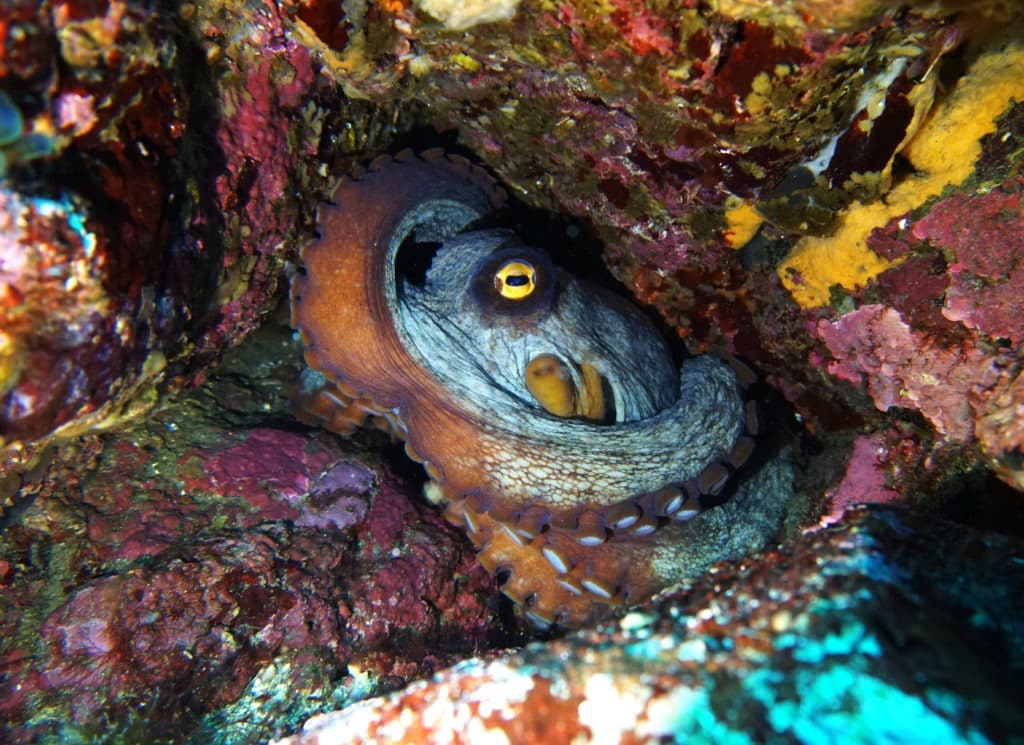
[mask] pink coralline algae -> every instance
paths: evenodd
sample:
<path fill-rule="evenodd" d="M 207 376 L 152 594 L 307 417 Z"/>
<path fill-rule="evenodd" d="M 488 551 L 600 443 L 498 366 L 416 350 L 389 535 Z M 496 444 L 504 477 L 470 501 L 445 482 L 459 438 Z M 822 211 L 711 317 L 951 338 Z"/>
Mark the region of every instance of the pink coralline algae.
<path fill-rule="evenodd" d="M 312 446 L 309 440 L 301 435 L 268 428 L 256 428 L 250 431 L 243 442 L 213 454 L 199 450 L 188 451 L 179 460 L 185 471 L 197 473 L 184 479 L 189 488 L 242 496 L 265 519 L 293 519 L 297 524 L 313 526 L 333 524 L 340 528 L 352 523 L 354 518 L 344 518 L 345 506 L 336 501 L 342 491 L 359 496 L 364 504 L 373 482 L 373 473 L 357 462 L 338 461 L 337 449 L 329 444 Z M 365 513 L 365 505 L 359 502 L 348 505 L 355 513 Z"/>
<path fill-rule="evenodd" d="M 123 728 L 144 701 L 150 728 L 167 736 L 196 726 L 201 717 L 239 702 L 256 678 L 275 668 L 303 695 L 290 705 L 296 712 L 329 700 L 340 702 L 390 688 L 451 662 L 451 650 L 464 646 L 467 651 L 482 644 L 492 616 L 486 601 L 492 590 L 488 575 L 473 564 L 472 553 L 458 545 L 459 536 L 422 505 L 412 506 L 389 478 L 349 462 L 338 461 L 325 487 L 353 508 L 336 512 L 304 508 L 294 524 L 261 507 L 252 511 L 225 492 L 205 505 L 197 493 L 160 504 L 156 499 L 122 504 L 123 516 L 109 514 L 98 522 L 87 513 L 88 530 L 65 536 L 61 550 L 77 579 L 69 593 L 45 619 L 6 612 L 0 654 L 0 716 L 10 732 L 24 733 L 32 702 L 43 695 L 63 712 L 52 733 L 89 728 L 99 715 Z M 3 569 L 7 610 L 29 600 L 47 575 L 39 576 L 20 559 Z M 46 530 L 33 538 L 37 547 L 48 543 Z M 19 528 L 8 538 L 17 542 L 25 537 Z M 372 474 L 373 493 L 357 492 L 369 486 L 367 476 Z M 369 534 L 380 544 L 363 543 Z M 26 628 L 38 623 L 38 635 Z"/>
<path fill-rule="evenodd" d="M 929 241 L 952 256 L 949 267 L 950 283 L 943 310 L 944 317 L 985 334 L 993 340 L 1007 339 L 1017 347 L 1024 339 L 1024 209 L 1020 202 L 1024 180 L 1018 180 L 1013 191 L 994 190 L 980 195 L 957 195 L 934 206 L 929 214 L 914 225 L 912 232 L 917 239 Z"/>
<path fill-rule="evenodd" d="M 0 358 L 0 465 L 18 465 L 19 455 L 63 426 L 63 438 L 117 419 L 162 370 L 166 359 L 151 343 L 159 320 L 155 283 L 167 234 L 163 214 L 170 159 L 176 155 L 182 129 L 165 123 L 182 112 L 161 62 L 162 44 L 154 40 L 153 13 L 147 9 L 114 2 L 98 10 L 95 24 L 88 21 L 89 12 L 70 3 L 29 3 L 20 1 L 6 4 L 0 28 L 0 85 L 20 107 L 26 133 L 49 136 L 53 144 L 47 158 L 15 163 L 4 182 L 0 206 L 0 303 L 2 310 Z M 67 166 L 51 186 L 58 160 Z"/>
<path fill-rule="evenodd" d="M 286 649 L 296 659 L 305 654 L 335 667 L 344 662 L 329 650 L 340 633 L 330 598 L 311 593 L 304 571 L 285 559 L 271 538 L 249 540 L 223 539 L 198 543 L 184 556 L 166 558 L 152 567 L 96 580 L 80 589 L 42 624 L 40 632 L 46 663 L 41 675 L 49 691 L 77 690 L 69 713 L 73 722 L 84 723 L 116 696 L 124 706 L 137 697 L 148 697 L 155 686 L 167 697 L 178 691 L 186 707 L 201 703 L 188 700 L 191 695 L 203 695 L 202 705 L 215 707 L 237 699 L 258 666 Z M 215 685 L 206 670 L 217 668 Z"/>
<path fill-rule="evenodd" d="M 821 320 L 815 330 L 835 359 L 826 365 L 829 373 L 859 385 L 865 385 L 880 412 L 896 406 L 917 409 L 931 422 L 938 432 L 962 440 L 972 438 L 976 403 L 1001 380 L 1001 370 L 993 358 L 967 343 L 958 348 L 931 345 L 926 334 L 913 331 L 896 310 L 882 305 L 865 305 L 835 321 Z"/>
<path fill-rule="evenodd" d="M 370 492 L 375 483 L 376 477 L 374 473 L 362 464 L 352 461 L 341 461 L 332 466 L 312 483 L 307 491 L 307 505 L 296 521 L 298 525 L 324 529 L 331 528 L 340 530 L 362 521 L 367 515 L 367 502 L 360 496 Z"/>
<path fill-rule="evenodd" d="M 901 441 L 913 448 L 913 440 L 908 437 L 903 437 L 894 428 L 857 437 L 847 462 L 846 471 L 840 483 L 826 493 L 829 508 L 820 521 L 826 525 L 840 520 L 846 510 L 856 505 L 871 503 L 898 503 L 903 499 L 900 490 L 889 483 L 890 475 L 895 476 L 898 468 L 889 469 L 887 460 L 900 452 Z"/>
<path fill-rule="evenodd" d="M 830 375 L 866 388 L 878 411 L 906 408 L 919 411 L 939 435 L 959 444 L 979 449 L 1004 480 L 1016 486 L 1024 485 L 1020 460 L 1024 447 L 1024 430 L 1017 424 L 1024 411 L 1018 357 L 1024 335 L 1024 268 L 1020 265 L 1024 249 L 1024 212 L 1020 199 L 1024 182 L 1016 176 L 989 188 L 936 200 L 916 221 L 904 216 L 873 232 L 867 245 L 894 263 L 858 295 L 866 303 L 841 315 L 816 320 L 811 333 L 824 343 L 830 358 L 824 364 Z"/>
<path fill-rule="evenodd" d="M 388 643 L 389 638 L 413 638 L 413 630 L 420 637 L 443 633 L 446 628 L 459 630 L 466 640 L 484 637 L 488 617 L 485 606 L 469 591 L 487 584 L 469 552 L 463 557 L 453 556 L 449 529 L 402 493 L 386 488 L 377 492 L 370 515 L 357 526 L 357 535 L 362 547 L 358 563 L 352 567 L 349 607 L 343 611 L 350 629 L 371 649 Z"/>
<path fill-rule="evenodd" d="M 236 286 L 226 290 L 245 293 L 247 301 L 224 303 L 217 328 L 209 340 L 217 345 L 255 327 L 254 311 L 277 286 L 280 247 L 294 232 L 299 205 L 288 201 L 297 158 L 317 159 L 317 138 L 296 138 L 294 113 L 306 102 L 315 77 L 310 52 L 285 33 L 278 10 L 268 5 L 255 11 L 251 20 L 242 27 L 249 37 L 231 41 L 237 45 L 231 54 L 221 59 L 225 75 L 239 77 L 241 84 L 224 90 L 224 116 L 217 119 L 216 139 L 226 167 L 215 179 L 216 198 L 221 208 L 249 227 L 223 261 L 227 280 Z M 199 24 L 211 49 L 223 43 L 224 26 L 211 19 Z M 283 204 L 278 213 L 266 209 L 269 203 Z M 243 274 L 236 271 L 243 266 L 249 267 Z"/>

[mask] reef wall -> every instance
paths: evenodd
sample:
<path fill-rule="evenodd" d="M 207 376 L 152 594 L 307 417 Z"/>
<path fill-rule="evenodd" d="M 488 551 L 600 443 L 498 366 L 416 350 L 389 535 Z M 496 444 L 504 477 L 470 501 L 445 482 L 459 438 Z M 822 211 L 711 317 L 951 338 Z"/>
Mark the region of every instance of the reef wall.
<path fill-rule="evenodd" d="M 729 353 L 745 359 L 783 399 L 774 416 L 798 455 L 797 484 L 807 505 L 790 532 L 863 502 L 908 503 L 918 513 L 1020 535 L 1024 444 L 1022 210 L 1024 134 L 1024 41 L 1018 3 L 754 2 L 333 1 L 155 2 L 12 0 L 0 12 L 0 574 L 2 717 L 26 737 L 155 726 L 169 741 L 218 730 L 225 741 L 282 734 L 302 717 L 419 677 L 519 629 L 496 621 L 492 584 L 471 562 L 471 547 L 418 500 L 417 476 L 395 473 L 399 454 L 379 455 L 380 440 L 350 444 L 300 426 L 287 414 L 285 391 L 300 355 L 275 315 L 322 202 L 338 178 L 403 147 L 447 147 L 494 173 L 543 240 L 580 266 L 602 264 L 693 353 Z M 244 370 L 217 365 L 262 326 Z M 412 583 L 430 590 L 414 599 L 397 590 Z M 283 705 L 284 691 L 301 692 L 303 705 Z"/>

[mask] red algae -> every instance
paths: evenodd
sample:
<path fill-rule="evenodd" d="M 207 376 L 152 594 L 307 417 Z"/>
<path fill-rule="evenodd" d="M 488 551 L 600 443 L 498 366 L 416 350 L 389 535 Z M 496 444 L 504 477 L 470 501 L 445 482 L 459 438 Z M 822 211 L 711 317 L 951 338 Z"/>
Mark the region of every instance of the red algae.
<path fill-rule="evenodd" d="M 865 305 L 833 322 L 821 320 L 815 333 L 824 341 L 836 361 L 827 363 L 830 374 L 866 387 L 878 409 L 883 412 L 892 407 L 918 408 L 940 433 L 962 440 L 968 440 L 973 436 L 974 416 L 973 400 L 996 385 L 1000 376 L 999 368 L 990 356 L 967 343 L 959 349 L 930 347 L 925 335 L 912 331 L 895 310 L 880 305 Z"/>
<path fill-rule="evenodd" d="M 1016 347 L 1024 338 L 1024 211 L 1021 205 L 1020 194 L 1024 181 L 1006 185 L 1011 191 L 996 190 L 980 195 L 957 195 L 934 206 L 928 215 L 917 222 L 912 229 L 915 238 L 928 241 L 951 255 L 949 269 L 951 280 L 943 311 L 945 317 L 987 335 L 994 340 L 1006 339 Z"/>
<path fill-rule="evenodd" d="M 72 203 L 24 198 L 0 185 L 0 413 L 0 441 L 35 438 L 106 403 L 110 388 L 119 385 L 125 360 L 134 344 L 116 329 L 130 317 L 107 291 L 103 239 L 84 228 L 84 216 Z M 102 354 L 110 360 L 109 368 L 91 364 L 91 358 Z"/>
<path fill-rule="evenodd" d="M 845 511 L 857 505 L 870 503 L 889 504 L 900 504 L 905 498 L 897 487 L 889 484 L 897 482 L 890 475 L 890 470 L 898 471 L 899 463 L 892 470 L 887 462 L 899 454 L 898 444 L 902 441 L 913 448 L 915 444 L 912 438 L 902 436 L 893 428 L 858 437 L 854 442 L 842 481 L 826 493 L 828 500 L 828 511 L 821 519 L 821 524 L 830 524 L 840 520 Z"/>
<path fill-rule="evenodd" d="M 46 686 L 51 691 L 78 689 L 70 714 L 73 721 L 83 722 L 117 699 L 123 706 L 152 688 L 198 692 L 204 688 L 215 696 L 206 703 L 216 706 L 236 698 L 258 667 L 282 647 L 317 653 L 325 662 L 330 661 L 329 642 L 338 633 L 327 599 L 277 586 L 287 568 L 274 558 L 266 542 L 228 541 L 196 546 L 192 557 L 161 562 L 149 570 L 138 569 L 113 577 L 99 579 L 78 590 L 42 624 L 40 631 L 47 659 L 42 670 Z M 205 666 L 212 663 L 221 669 L 216 681 L 206 679 Z M 207 661 L 196 665 L 196 658 Z"/>
<path fill-rule="evenodd" d="M 317 77 L 311 50 L 286 33 L 286 19 L 275 6 L 236 15 L 204 4 L 211 17 L 196 13 L 196 6 L 169 7 L 61 2 L 40 10 L 37 3 L 16 2 L 0 27 L 0 85 L 24 118 L 26 137 L 48 138 L 51 151 L 30 161 L 15 157 L 18 144 L 3 146 L 7 170 L 0 207 L 4 251 L 0 306 L 5 306 L 0 345 L 0 463 L 14 472 L 27 473 L 47 447 L 148 410 L 159 397 L 201 377 L 203 369 L 255 328 L 275 301 L 284 259 L 308 220 L 322 176 L 317 133 L 332 112 L 308 104 Z M 310 185 L 309 202 L 294 198 L 298 184 Z M 63 296 L 51 288 L 58 281 L 68 284 Z M 27 256 L 29 261 L 11 261 L 11 251 Z M 177 34 L 184 23 L 193 31 Z"/>
<path fill-rule="evenodd" d="M 299 514 L 287 507 L 298 496 L 309 492 L 311 478 L 317 475 L 330 460 L 326 451 L 315 452 L 312 459 L 306 456 L 307 439 L 297 434 L 264 428 L 258 428 L 251 431 L 242 443 L 213 454 L 196 451 L 185 452 L 180 461 L 183 465 L 196 458 L 201 464 L 197 470 L 203 475 L 197 478 L 189 478 L 185 482 L 189 489 L 204 489 L 243 496 L 250 505 L 269 518 L 296 518 Z"/>

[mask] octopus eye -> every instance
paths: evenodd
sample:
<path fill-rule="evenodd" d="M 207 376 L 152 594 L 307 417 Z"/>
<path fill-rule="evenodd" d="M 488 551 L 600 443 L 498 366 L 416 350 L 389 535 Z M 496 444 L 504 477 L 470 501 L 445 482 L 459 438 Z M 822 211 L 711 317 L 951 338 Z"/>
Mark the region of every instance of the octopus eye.
<path fill-rule="evenodd" d="M 468 297 L 488 324 L 511 324 L 526 328 L 547 315 L 553 307 L 559 277 L 558 272 L 547 256 L 537 249 L 506 239 L 506 245 L 499 245 L 498 250 L 481 258 L 474 267 L 467 290 Z"/>
<path fill-rule="evenodd" d="M 494 273 L 494 285 L 496 290 L 505 298 L 512 300 L 519 300 L 530 296 L 536 288 L 537 282 L 536 270 L 530 263 L 524 260 L 512 259 L 502 264 Z"/>

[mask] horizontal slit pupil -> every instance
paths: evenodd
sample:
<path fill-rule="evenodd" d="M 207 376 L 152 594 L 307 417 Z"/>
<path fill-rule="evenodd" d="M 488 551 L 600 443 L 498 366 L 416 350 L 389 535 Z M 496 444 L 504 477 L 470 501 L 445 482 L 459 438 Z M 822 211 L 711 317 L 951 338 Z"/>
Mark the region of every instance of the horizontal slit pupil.
<path fill-rule="evenodd" d="M 527 285 L 529 281 L 525 275 L 512 275 L 506 278 L 506 284 L 514 287 L 518 287 Z"/>

